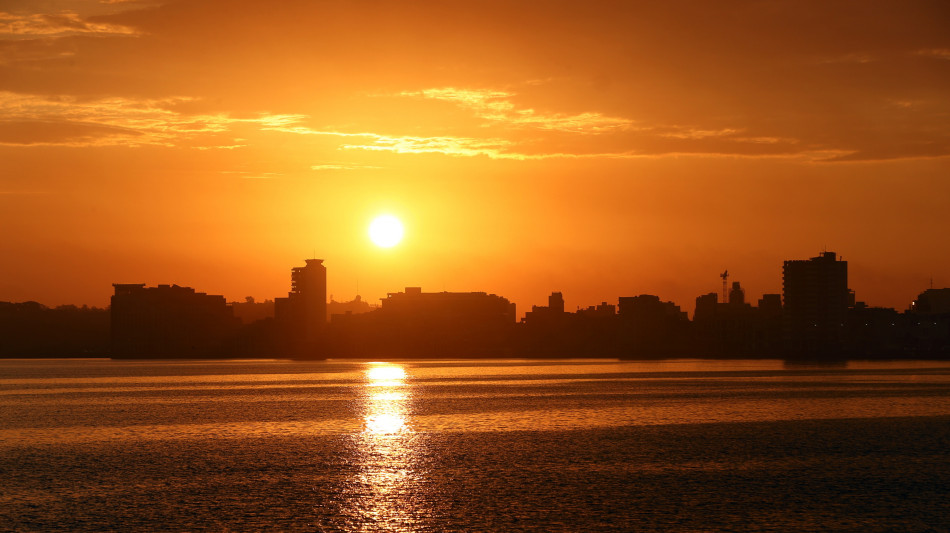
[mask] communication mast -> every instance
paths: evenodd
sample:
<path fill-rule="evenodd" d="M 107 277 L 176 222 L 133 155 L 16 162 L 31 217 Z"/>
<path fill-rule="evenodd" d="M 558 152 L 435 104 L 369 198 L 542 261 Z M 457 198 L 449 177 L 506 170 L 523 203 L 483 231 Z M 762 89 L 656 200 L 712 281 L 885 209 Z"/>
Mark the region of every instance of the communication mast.
<path fill-rule="evenodd" d="M 722 303 L 727 303 L 727 280 L 729 276 L 728 271 L 729 270 L 725 270 L 720 276 L 722 279 Z"/>

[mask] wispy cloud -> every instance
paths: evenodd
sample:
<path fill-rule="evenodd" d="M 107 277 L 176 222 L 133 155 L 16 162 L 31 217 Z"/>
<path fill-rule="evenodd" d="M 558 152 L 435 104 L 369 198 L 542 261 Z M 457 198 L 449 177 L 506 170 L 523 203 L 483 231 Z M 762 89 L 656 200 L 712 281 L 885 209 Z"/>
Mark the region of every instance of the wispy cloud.
<path fill-rule="evenodd" d="M 82 18 L 79 14 L 71 12 L 64 12 L 57 14 L 20 14 L 0 12 L 0 38 L 17 38 L 42 36 L 46 37 L 82 34 L 101 35 L 123 35 L 130 36 L 140 34 L 136 29 L 126 26 L 91 21 Z"/>
<path fill-rule="evenodd" d="M 109 146 L 158 146 L 205 150 L 236 150 L 258 141 L 254 133 L 274 132 L 301 136 L 324 137 L 339 150 L 355 150 L 401 154 L 439 154 L 452 157 L 483 157 L 496 160 L 591 159 L 620 159 L 692 155 L 707 157 L 721 155 L 741 157 L 786 157 L 794 155 L 809 158 L 809 152 L 818 149 L 789 138 L 757 134 L 740 127 L 662 126 L 643 126 L 605 130 L 586 120 L 587 114 L 565 116 L 540 124 L 535 115 L 528 123 L 535 124 L 536 132 L 530 136 L 508 129 L 493 130 L 491 135 L 414 134 L 408 135 L 370 131 L 348 131 L 330 126 L 317 128 L 311 126 L 312 119 L 309 115 L 264 113 L 250 116 L 234 116 L 224 113 L 185 112 L 202 108 L 200 100 L 187 97 L 148 99 L 121 97 L 86 99 L 68 96 L 47 96 L 0 92 L 0 145 L 96 147 Z M 521 113 L 497 92 L 438 90 L 432 98 L 465 103 L 489 117 L 489 110 L 511 117 Z M 343 162 L 332 161 L 311 165 L 311 170 L 316 172 L 370 170 L 380 167 Z M 268 179 L 272 176 L 265 173 L 247 177 Z M 599 135 L 571 135 L 578 130 Z"/>
<path fill-rule="evenodd" d="M 426 89 L 419 91 L 404 91 L 398 96 L 448 101 L 470 110 L 480 119 L 515 127 L 533 128 L 543 130 L 567 132 L 581 134 L 596 134 L 629 129 L 634 126 L 633 121 L 623 118 L 611 117 L 595 112 L 588 112 L 577 114 L 542 113 L 529 108 L 520 109 L 509 100 L 517 94 L 504 91 L 492 90 L 464 89 L 449 87 Z"/>
<path fill-rule="evenodd" d="M 767 136 L 742 135 L 747 129 L 740 127 L 725 127 L 713 128 L 684 125 L 649 124 L 631 119 L 606 116 L 595 112 L 575 114 L 543 114 L 530 109 L 519 109 L 510 101 L 516 94 L 507 91 L 462 89 L 450 87 L 401 92 L 400 96 L 452 102 L 473 112 L 479 118 L 513 127 L 528 128 L 556 133 L 612 135 L 617 139 L 627 139 L 631 150 L 618 153 L 599 154 L 598 157 L 640 157 L 636 143 L 645 139 L 665 139 L 684 142 L 709 140 L 733 143 L 737 148 L 728 152 L 742 154 L 748 151 L 738 147 L 742 145 L 785 144 L 796 144 L 798 140 Z M 497 158 L 529 159 L 533 158 L 566 157 L 564 153 L 533 155 L 511 153 L 504 139 L 473 139 L 449 137 L 434 138 L 421 142 L 415 137 L 375 139 L 372 146 L 361 145 L 363 149 L 388 150 L 400 153 L 443 151 L 457 155 L 477 154 Z M 710 153 L 693 144 L 692 148 L 668 146 L 663 150 L 647 152 L 681 155 L 689 152 Z M 577 156 L 589 157 L 586 153 Z"/>
<path fill-rule="evenodd" d="M 119 97 L 85 99 L 0 92 L 0 144 L 15 145 L 120 146 L 186 146 L 199 149 L 235 149 L 245 145 L 229 135 L 232 129 L 237 124 L 249 124 L 264 128 L 286 126 L 302 119 L 296 115 L 260 115 L 256 117 L 240 118 L 224 114 L 192 114 L 182 113 L 172 110 L 178 105 L 196 100 L 188 97 L 174 97 L 159 99 L 139 99 Z"/>
<path fill-rule="evenodd" d="M 302 124 L 305 117 L 285 115 L 281 120 L 282 124 L 260 129 L 299 135 L 337 137 L 347 140 L 337 147 L 343 150 L 360 150 L 401 154 L 440 154 L 452 157 L 484 157 L 497 160 L 517 160 L 521 161 L 555 159 L 636 159 L 666 157 L 773 157 L 778 158 L 799 157 L 808 160 L 824 159 L 828 154 L 788 147 L 799 143 L 795 139 L 761 136 L 736 136 L 743 129 L 731 128 L 708 130 L 678 126 L 645 129 L 636 132 L 641 141 L 651 139 L 667 139 L 660 147 L 653 140 L 640 149 L 627 147 L 639 145 L 637 141 L 625 140 L 609 143 L 613 150 L 548 151 L 544 140 L 522 141 L 499 137 L 477 137 L 442 135 L 429 136 L 415 135 L 391 135 L 368 132 L 348 132 L 330 129 L 314 129 Z M 349 165 L 313 165 L 312 170 L 336 170 L 351 169 Z M 697 147 L 694 143 L 712 140 L 720 141 L 716 149 Z M 777 145 L 774 149 L 762 150 L 762 145 Z M 691 143 L 687 147 L 678 143 Z"/>
<path fill-rule="evenodd" d="M 930 48 L 929 49 L 925 49 L 917 50 L 914 54 L 924 56 L 950 61 L 950 49 L 944 48 Z"/>
<path fill-rule="evenodd" d="M 826 64 L 868 64 L 873 62 L 875 58 L 869 54 L 865 53 L 848 53 L 824 58 L 819 62 Z"/>
<path fill-rule="evenodd" d="M 658 136 L 676 139 L 689 139 L 694 140 L 701 139 L 714 138 L 731 137 L 743 130 L 732 128 L 725 128 L 714 130 L 689 127 L 679 126 L 672 126 L 673 131 L 662 132 L 658 133 Z"/>
<path fill-rule="evenodd" d="M 438 136 L 427 137 L 421 136 L 390 136 L 373 134 L 369 143 L 345 144 L 340 148 L 376 151 L 385 151 L 402 154 L 412 154 L 439 153 L 452 156 L 486 156 L 493 159 L 525 159 L 522 154 L 513 153 L 506 150 L 514 144 L 506 139 L 479 139 L 466 137 Z"/>
<path fill-rule="evenodd" d="M 783 143 L 788 144 L 797 144 L 800 142 L 796 139 L 765 136 L 756 136 L 754 137 L 737 137 L 733 138 L 734 141 L 743 143 L 760 144 L 779 144 Z"/>
<path fill-rule="evenodd" d="M 399 154 L 439 154 L 456 157 L 470 157 L 483 156 L 492 159 L 524 160 L 566 157 L 596 157 L 611 154 L 586 154 L 582 155 L 563 153 L 539 153 L 535 154 L 523 153 L 516 150 L 518 143 L 502 138 L 479 138 L 456 136 L 410 136 L 390 135 L 366 132 L 347 132 L 332 130 L 316 130 L 300 124 L 288 124 L 280 126 L 263 128 L 261 129 L 300 135 L 329 136 L 352 140 L 338 147 L 344 150 L 362 150 L 394 153 Z M 350 168 L 349 165 L 331 165 L 313 165 L 312 170 L 338 170 Z M 363 142 L 354 142 L 355 139 L 363 139 Z"/>

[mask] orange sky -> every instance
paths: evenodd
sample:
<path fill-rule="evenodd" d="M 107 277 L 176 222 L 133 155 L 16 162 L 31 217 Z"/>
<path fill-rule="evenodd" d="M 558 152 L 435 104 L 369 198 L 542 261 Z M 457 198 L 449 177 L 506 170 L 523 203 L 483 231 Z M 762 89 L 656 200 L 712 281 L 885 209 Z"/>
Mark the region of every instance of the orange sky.
<path fill-rule="evenodd" d="M 0 300 L 107 305 L 112 282 L 178 283 L 233 299 L 282 297 L 289 289 L 290 269 L 313 255 L 327 260 L 329 292 L 339 301 L 359 294 L 371 301 L 409 285 L 431 290 L 494 292 L 517 302 L 521 313 L 559 289 L 571 309 L 640 293 L 654 293 L 692 312 L 695 296 L 720 289 L 719 273 L 728 268 L 754 302 L 763 292 L 781 292 L 782 260 L 808 258 L 825 249 L 842 253 L 859 301 L 902 309 L 928 284 L 950 285 L 950 6 L 943 1 L 569 2 L 407 2 L 35 0 L 0 2 Z M 365 234 L 371 218 L 384 211 L 402 218 L 407 230 L 404 242 L 388 251 L 374 247 Z"/>

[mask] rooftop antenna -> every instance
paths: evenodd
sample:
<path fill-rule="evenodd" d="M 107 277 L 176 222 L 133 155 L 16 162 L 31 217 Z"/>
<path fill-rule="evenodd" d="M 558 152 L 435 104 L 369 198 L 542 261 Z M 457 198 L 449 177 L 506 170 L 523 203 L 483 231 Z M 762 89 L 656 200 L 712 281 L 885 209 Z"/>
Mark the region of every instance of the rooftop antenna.
<path fill-rule="evenodd" d="M 722 302 L 727 304 L 727 280 L 729 276 L 728 271 L 729 270 L 725 270 L 720 276 L 722 279 L 723 284 L 722 287 Z"/>

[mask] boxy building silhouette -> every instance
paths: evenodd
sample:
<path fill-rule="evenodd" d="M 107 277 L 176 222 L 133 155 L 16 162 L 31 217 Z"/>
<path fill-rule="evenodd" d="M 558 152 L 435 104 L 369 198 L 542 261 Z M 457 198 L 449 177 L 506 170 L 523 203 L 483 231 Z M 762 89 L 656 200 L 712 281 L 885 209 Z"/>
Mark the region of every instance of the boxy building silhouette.
<path fill-rule="evenodd" d="M 834 252 L 822 252 L 819 256 L 804 260 L 790 260 L 783 263 L 784 342 L 791 355 L 802 357 L 840 352 L 843 346 L 846 321 L 851 293 L 848 288 L 847 262 L 838 259 Z"/>
<path fill-rule="evenodd" d="M 115 293 L 111 298 L 111 351 L 113 357 L 130 358 L 179 358 L 212 357 L 222 355 L 224 342 L 235 332 L 239 324 L 223 296 L 196 292 L 193 288 L 174 285 L 159 285 L 155 287 L 146 287 L 144 283 L 136 284 L 113 284 Z"/>
<path fill-rule="evenodd" d="M 407 287 L 404 292 L 389 293 L 379 308 L 367 313 L 334 316 L 331 331 L 334 354 L 370 357 L 384 356 L 395 357 L 477 357 L 510 355 L 513 330 L 516 318 L 516 306 L 505 298 L 482 292 L 445 292 L 425 293 L 418 287 Z"/>

